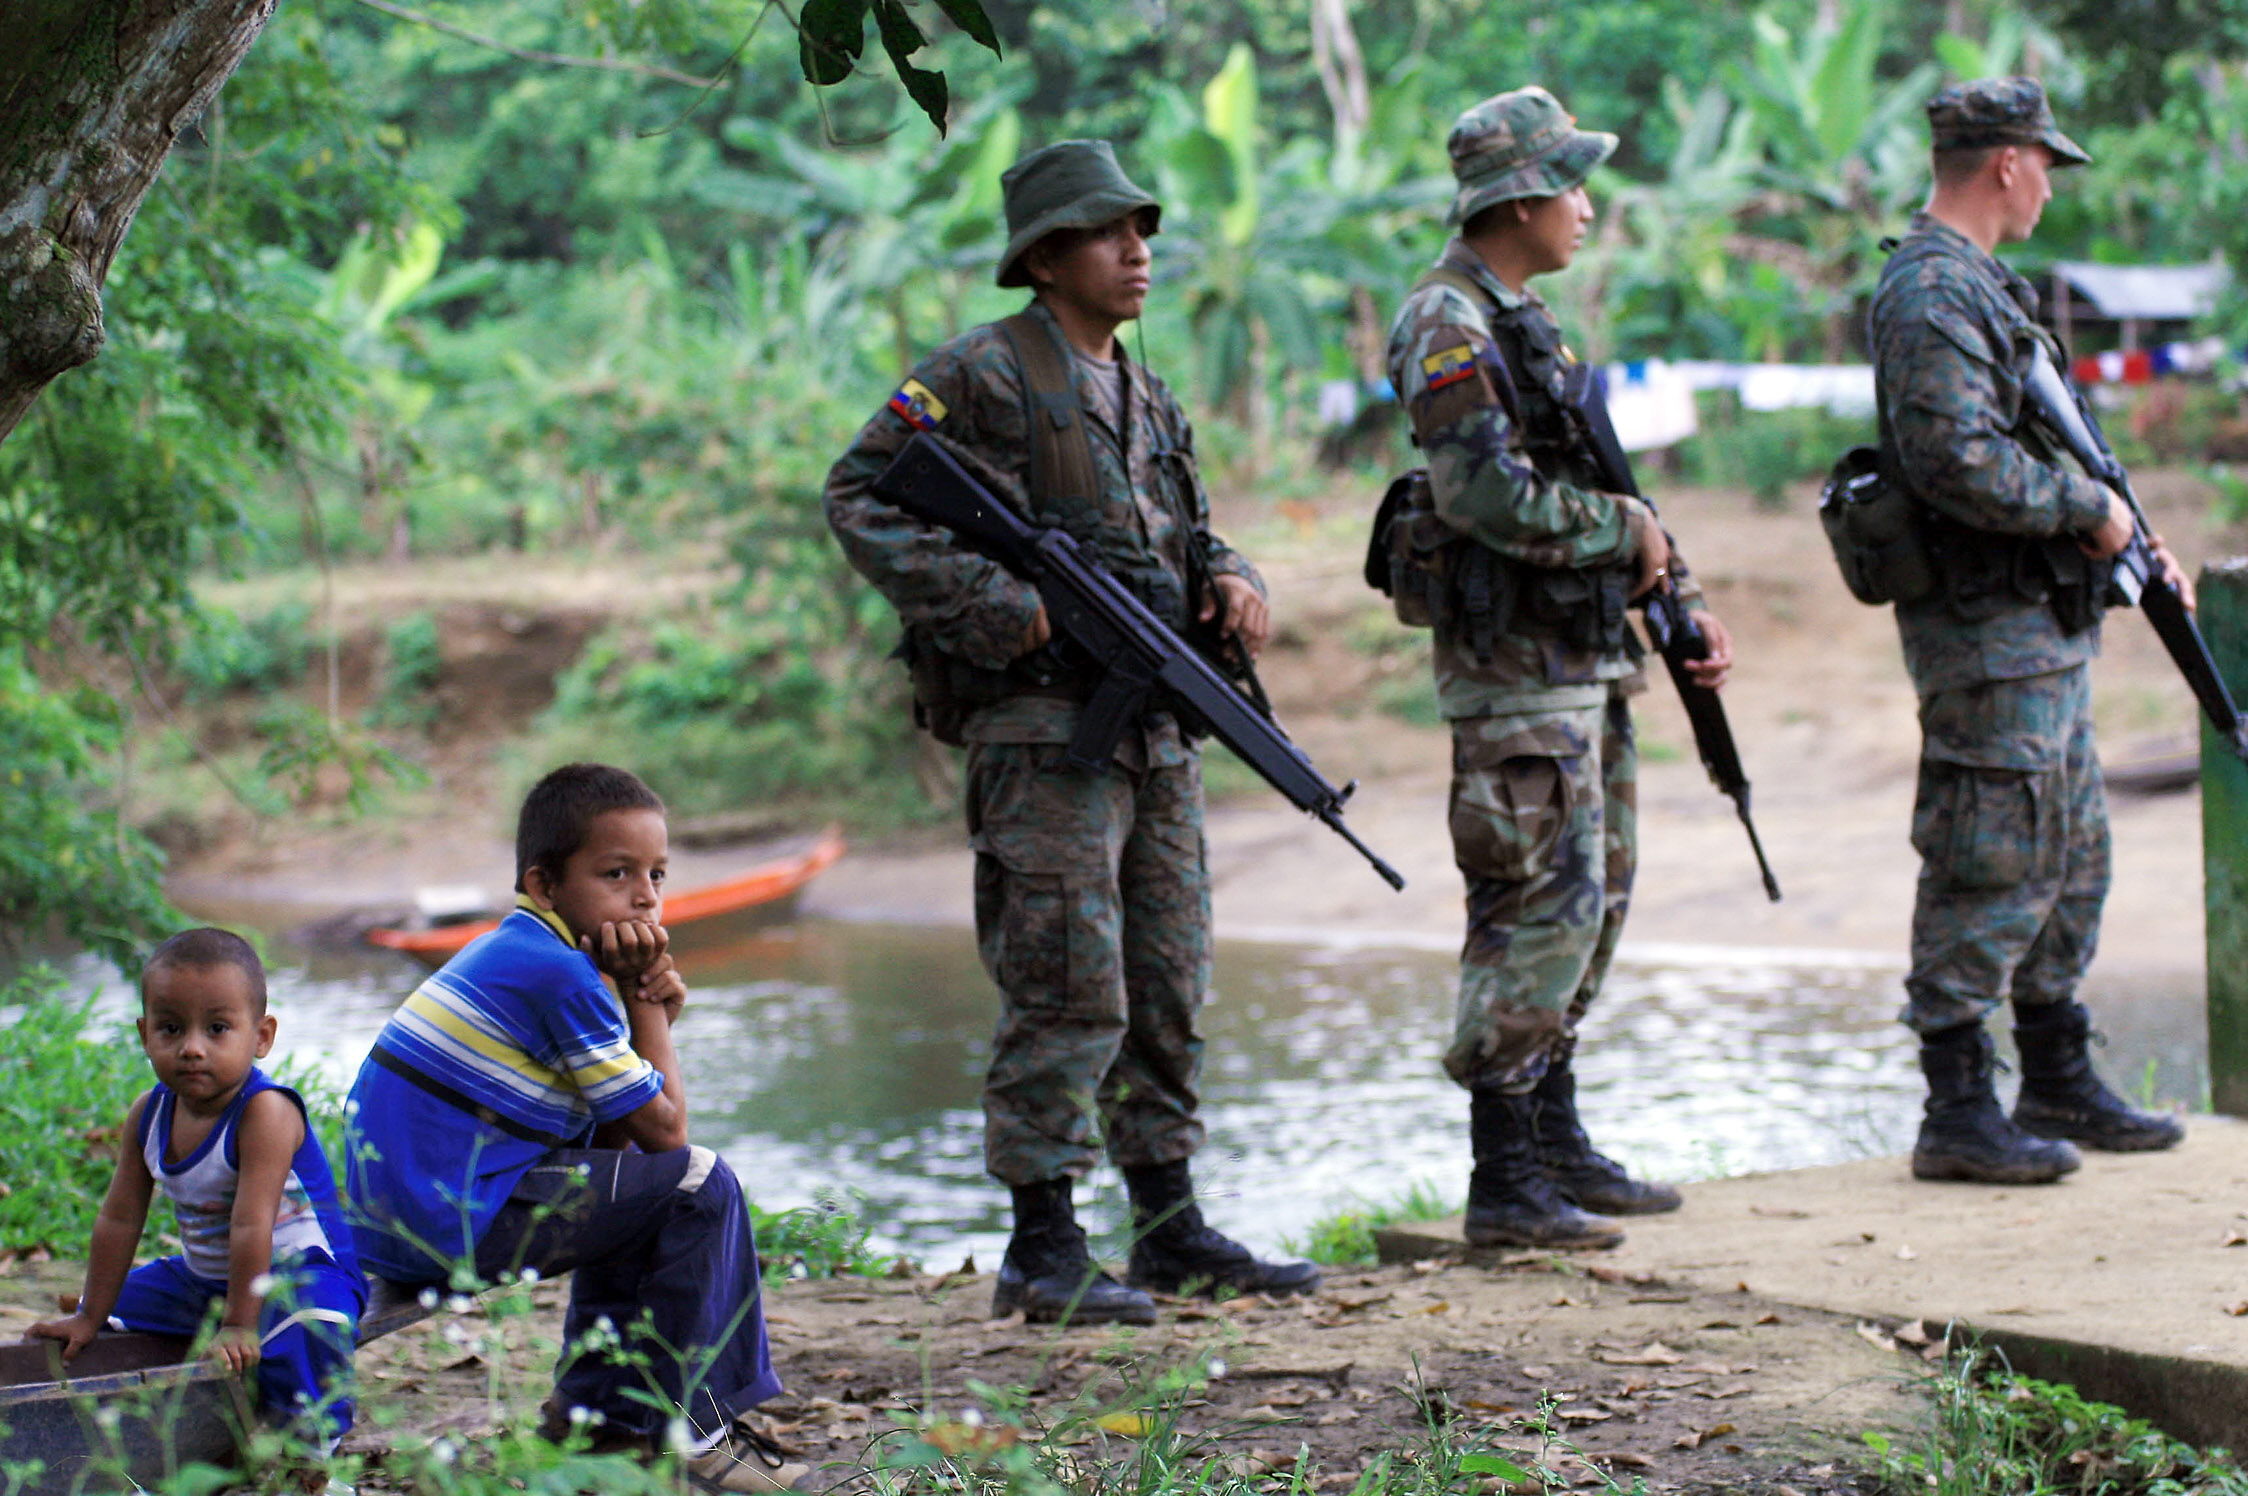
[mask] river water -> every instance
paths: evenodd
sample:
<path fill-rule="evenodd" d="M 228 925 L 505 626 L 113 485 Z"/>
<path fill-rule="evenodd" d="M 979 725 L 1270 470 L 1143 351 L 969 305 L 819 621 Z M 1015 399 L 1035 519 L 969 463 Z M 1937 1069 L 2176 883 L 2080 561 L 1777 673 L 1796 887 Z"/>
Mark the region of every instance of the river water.
<path fill-rule="evenodd" d="M 805 921 L 687 958 L 692 1000 L 678 1031 L 697 1140 L 722 1149 L 760 1205 L 775 1209 L 837 1197 L 871 1224 L 877 1244 L 947 1268 L 971 1253 L 988 1268 L 1005 1240 L 1005 1193 L 982 1173 L 978 1090 L 994 1019 L 994 999 L 965 931 Z M 1849 956 L 1626 947 L 1578 1056 L 1581 1102 L 1599 1144 L 1640 1171 L 1681 1180 L 1826 1163 L 1909 1150 L 1921 1090 L 1910 1041 L 1893 1020 L 1901 989 L 1894 966 Z M 1449 950 L 1222 942 L 1206 1028 L 1205 1115 L 1211 1137 L 1196 1166 L 1214 1221 L 1262 1249 L 1275 1250 L 1314 1221 L 1356 1203 L 1388 1203 L 1418 1184 L 1454 1201 L 1465 1192 L 1465 1099 L 1436 1065 L 1448 1030 L 1454 965 Z M 421 977 L 417 966 L 391 953 L 319 954 L 273 945 L 277 1058 L 293 1057 L 347 1081 L 392 1008 Z M 2165 1097 L 2202 1098 L 2207 1080 L 2197 993 L 2138 991 L 2124 1004 L 2092 999 L 2113 1039 L 2102 1065 L 2125 1088 Z M 1103 1167 L 1080 1193 L 1081 1217 L 1112 1248 L 1121 1241 L 1122 1191 L 1113 1170 Z"/>

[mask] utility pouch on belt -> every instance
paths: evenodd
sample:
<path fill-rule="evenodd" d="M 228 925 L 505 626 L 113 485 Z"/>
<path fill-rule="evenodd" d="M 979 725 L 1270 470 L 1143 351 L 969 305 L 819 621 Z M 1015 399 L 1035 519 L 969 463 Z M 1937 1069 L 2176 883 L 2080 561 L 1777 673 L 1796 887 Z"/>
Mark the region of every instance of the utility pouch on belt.
<path fill-rule="evenodd" d="M 1820 494 L 1820 521 L 1847 587 L 1859 601 L 1871 605 L 1918 602 L 1937 590 L 1938 582 L 1916 500 L 1881 474 L 1877 448 L 1857 445 L 1835 463 Z"/>

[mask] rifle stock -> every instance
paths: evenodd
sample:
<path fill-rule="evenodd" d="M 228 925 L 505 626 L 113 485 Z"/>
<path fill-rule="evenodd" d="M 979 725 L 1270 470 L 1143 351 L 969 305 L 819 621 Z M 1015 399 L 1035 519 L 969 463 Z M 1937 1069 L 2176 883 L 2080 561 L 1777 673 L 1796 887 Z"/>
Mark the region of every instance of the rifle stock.
<path fill-rule="evenodd" d="M 2037 413 L 2089 476 L 2121 496 L 2133 516 L 2134 536 L 2114 559 L 2116 588 L 2127 602 L 2138 605 L 2192 690 L 2210 725 L 2234 755 L 2248 762 L 2248 727 L 2180 591 L 2167 581 L 2152 542 L 2152 530 L 2126 472 L 2108 444 L 2083 394 L 2060 372 L 2041 342 L 2036 348 L 2025 388 Z"/>
<path fill-rule="evenodd" d="M 1695 680 L 1687 667 L 1709 656 L 1708 640 L 1667 579 L 1639 600 L 1651 642 L 1662 658 L 1687 714 L 1699 756 L 1715 787 L 1731 799 L 1749 840 L 1765 892 L 1772 903 L 1783 897 L 1751 815 L 1751 789 L 1719 693 Z M 1607 410 L 1605 382 L 1596 366 L 1580 363 L 1570 366 L 1567 394 L 1569 407 L 1580 423 L 1585 444 L 1598 470 L 1600 487 L 1645 501 Z"/>
<path fill-rule="evenodd" d="M 1363 843 L 1344 822 L 1342 811 L 1357 784 L 1331 785 L 1267 713 L 1077 545 L 1065 530 L 1032 524 L 991 493 L 933 438 L 916 433 L 872 485 L 876 494 L 910 515 L 946 529 L 1037 588 L 1054 626 L 1091 662 L 1100 675 L 1070 747 L 1071 761 L 1095 769 L 1108 765 L 1120 736 L 1140 714 L 1153 692 L 1163 690 L 1295 806 L 1321 821 L 1364 857 L 1389 885 L 1402 891 L 1404 877 Z"/>

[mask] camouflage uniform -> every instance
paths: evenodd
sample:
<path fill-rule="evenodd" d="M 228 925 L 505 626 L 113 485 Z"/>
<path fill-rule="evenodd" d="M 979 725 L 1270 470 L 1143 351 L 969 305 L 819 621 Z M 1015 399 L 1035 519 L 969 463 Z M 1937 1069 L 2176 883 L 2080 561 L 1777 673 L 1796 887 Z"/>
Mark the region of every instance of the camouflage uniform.
<path fill-rule="evenodd" d="M 1979 1022 L 2005 995 L 2026 1009 L 2068 1000 L 2092 958 L 2109 875 L 2109 836 L 2091 723 L 2087 661 L 2098 652 L 2101 574 L 2075 547 L 2107 519 L 2107 490 L 2064 465 L 2023 418 L 2023 376 L 2034 344 L 2060 355 L 2036 320 L 2035 289 L 1961 234 L 1923 212 L 1887 263 L 1869 311 L 1885 465 L 1927 507 L 1927 536 L 1940 583 L 1929 597 L 1896 608 L 1905 659 L 1919 697 L 1923 746 L 1911 840 L 1921 858 L 1904 1021 L 1924 1036 Z M 1949 89 L 1929 108 L 1939 149 L 2032 140 L 2047 144 L 2062 165 L 2084 157 L 2055 130 L 2027 79 Z"/>
<path fill-rule="evenodd" d="M 1196 1019 L 1210 976 L 1209 904 L 1198 753 L 1167 714 L 1154 714 L 1125 736 L 1109 769 L 1089 774 L 1063 762 L 1088 681 L 1015 662 L 1020 642 L 1040 607 L 1033 587 L 874 497 L 869 485 L 916 429 L 931 431 L 986 484 L 1016 508 L 1063 527 L 1179 624 L 1196 552 L 1213 574 L 1258 579 L 1251 565 L 1207 531 L 1208 501 L 1194 469 L 1191 428 L 1169 391 L 1140 365 L 1124 359 L 1124 411 L 1089 360 L 1071 356 L 1077 408 L 1088 420 L 1099 491 L 1089 507 L 1045 513 L 1030 492 L 1030 441 L 1023 375 L 997 324 L 976 328 L 933 352 L 832 469 L 824 497 L 828 519 L 853 564 L 886 595 L 908 627 L 910 645 L 987 674 L 997 697 L 968 709 L 959 731 L 968 748 L 966 797 L 980 953 L 1003 999 L 984 1095 L 989 1172 L 1011 1186 L 1085 1174 L 1097 1157 L 1092 1112 L 1100 1111 L 1109 1152 L 1121 1167 L 1176 1163 L 1201 1145 L 1196 1086 L 1202 1046 Z M 1032 313 L 1049 336 L 1061 337 L 1052 315 L 1034 302 Z"/>
<path fill-rule="evenodd" d="M 1473 283 L 1476 295 L 1445 279 L 1424 280 L 1404 301 L 1389 338 L 1387 365 L 1427 464 L 1434 509 L 1447 526 L 1500 560 L 1513 621 L 1488 639 L 1473 638 L 1456 615 L 1437 618 L 1434 663 L 1438 702 L 1454 733 L 1449 828 L 1467 888 L 1467 919 L 1454 1038 L 1444 1059 L 1448 1074 L 1468 1089 L 1526 1093 L 1567 1049 L 1611 961 L 1628 905 L 1636 854 L 1636 752 L 1627 696 L 1643 688 L 1640 644 L 1620 618 L 1621 597 L 1653 515 L 1639 500 L 1588 488 L 1560 423 L 1558 382 L 1569 355 L 1543 302 L 1506 286 L 1462 239 L 1452 240 L 1436 267 Z M 1615 137 L 1579 130 L 1542 89 L 1522 89 L 1470 110 L 1453 130 L 1452 152 L 1464 183 L 1453 220 L 1458 223 L 1489 202 L 1563 192 L 1613 149 Z M 1581 612 L 1606 583 L 1618 626 L 1596 643 L 1584 637 Z M 1532 430 L 1518 429 L 1501 398 L 1495 369 L 1507 366 Z M 1495 154 L 1534 162 L 1477 179 L 1475 158 Z M 1682 576 L 1681 593 L 1698 607 L 1698 595 Z M 1587 597 L 1574 613 L 1565 598 Z"/>

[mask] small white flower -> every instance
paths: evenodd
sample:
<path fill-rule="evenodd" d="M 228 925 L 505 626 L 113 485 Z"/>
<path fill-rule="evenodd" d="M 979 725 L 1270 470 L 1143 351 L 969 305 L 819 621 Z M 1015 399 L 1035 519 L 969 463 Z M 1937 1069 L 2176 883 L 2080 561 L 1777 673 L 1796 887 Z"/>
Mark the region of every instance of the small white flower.
<path fill-rule="evenodd" d="M 1212 1380 L 1221 1379 L 1227 1374 L 1228 1368 L 1227 1363 L 1222 1359 L 1214 1358 L 1208 1363 L 1207 1374 Z"/>
<path fill-rule="evenodd" d="M 984 1416 L 980 1408 L 970 1407 L 963 1411 L 960 1421 L 968 1427 L 980 1427 L 984 1421 Z"/>
<path fill-rule="evenodd" d="M 433 1310 L 437 1307 L 440 1297 L 435 1287 L 425 1287 L 417 1297 L 417 1301 L 424 1310 Z"/>
<path fill-rule="evenodd" d="M 270 1294 L 276 1281 L 271 1272 L 257 1274 L 250 1285 L 250 1292 L 255 1296 L 262 1299 Z"/>
<path fill-rule="evenodd" d="M 594 1323 L 594 1328 L 605 1335 L 614 1335 L 616 1330 L 610 1315 L 601 1314 Z"/>
<path fill-rule="evenodd" d="M 343 1107 L 344 1112 L 347 1117 L 357 1117 L 361 1105 L 355 1097 L 347 1097 Z"/>
<path fill-rule="evenodd" d="M 105 1431 L 113 1434 L 122 1422 L 122 1409 L 113 1404 L 103 1404 L 95 1410 L 95 1420 Z"/>
<path fill-rule="evenodd" d="M 439 1439 L 431 1447 L 431 1454 L 440 1464 L 449 1465 L 455 1461 L 458 1455 L 458 1449 L 450 1439 Z"/>
<path fill-rule="evenodd" d="M 684 1417 L 673 1417 L 666 1426 L 666 1441 L 669 1448 L 677 1453 L 685 1453 L 692 1447 L 694 1440 L 693 1431 Z"/>
<path fill-rule="evenodd" d="M 540 1272 L 534 1267 L 524 1267 L 517 1276 L 520 1283 L 527 1285 L 537 1284 L 540 1280 Z"/>
<path fill-rule="evenodd" d="M 593 1416 L 592 1410 L 583 1406 L 574 1405 L 568 1409 L 568 1420 L 574 1426 L 584 1426 Z"/>
<path fill-rule="evenodd" d="M 464 1294 L 453 1294 L 446 1297 L 445 1307 L 448 1312 L 457 1315 L 466 1313 L 475 1306 L 473 1298 Z"/>

